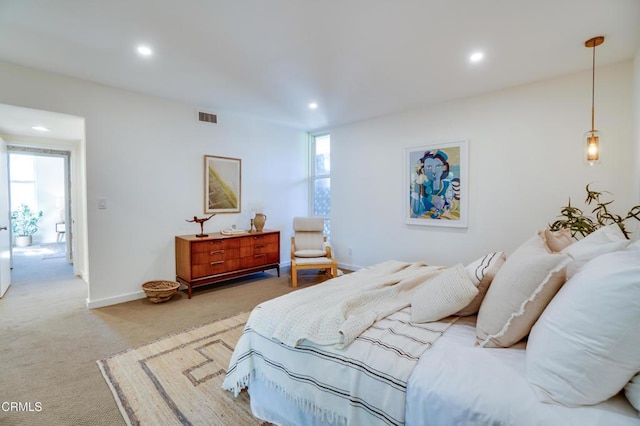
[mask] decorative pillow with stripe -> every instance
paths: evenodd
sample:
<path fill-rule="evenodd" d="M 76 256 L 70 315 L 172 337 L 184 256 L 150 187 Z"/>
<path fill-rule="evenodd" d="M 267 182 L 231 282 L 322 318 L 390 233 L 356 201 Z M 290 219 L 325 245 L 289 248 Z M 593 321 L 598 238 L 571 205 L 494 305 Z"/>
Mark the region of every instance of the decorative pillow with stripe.
<path fill-rule="evenodd" d="M 525 242 L 509 256 L 494 278 L 480 307 L 476 325 L 476 342 L 479 347 L 509 347 L 523 339 L 551 300 L 565 282 L 565 267 L 572 260 L 569 255 L 561 253 L 551 253 L 540 233 Z"/>
<path fill-rule="evenodd" d="M 478 293 L 470 303 L 456 314 L 459 316 L 468 316 L 477 314 L 481 304 L 493 279 L 500 268 L 504 264 L 506 257 L 505 252 L 494 252 L 486 255 L 469 264 L 465 267 L 472 281 L 478 290 Z"/>

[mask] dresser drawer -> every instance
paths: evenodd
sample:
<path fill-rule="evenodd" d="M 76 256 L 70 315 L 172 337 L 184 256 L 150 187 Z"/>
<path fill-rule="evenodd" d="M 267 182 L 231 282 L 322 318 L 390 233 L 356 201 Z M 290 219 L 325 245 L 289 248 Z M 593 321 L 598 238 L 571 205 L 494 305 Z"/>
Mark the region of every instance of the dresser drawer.
<path fill-rule="evenodd" d="M 213 262 L 221 261 L 238 258 L 240 254 L 240 248 L 234 248 L 228 249 L 220 248 L 218 249 L 213 249 L 209 251 L 201 252 L 197 252 L 192 254 L 192 264 L 195 265 L 207 264 Z"/>
<path fill-rule="evenodd" d="M 192 255 L 199 253 L 204 253 L 213 250 L 219 250 L 225 248 L 225 240 L 213 240 L 210 241 L 195 242 L 191 244 L 191 251 Z"/>
<path fill-rule="evenodd" d="M 277 244 L 279 241 L 279 234 L 260 234 L 258 235 L 253 235 L 249 237 L 242 238 L 240 244 L 241 247 L 249 247 L 262 244 L 262 245 L 267 244 L 273 243 Z"/>
<path fill-rule="evenodd" d="M 267 251 L 269 252 L 255 253 L 249 256 L 245 256 L 240 258 L 240 264 L 241 268 L 249 268 L 268 264 L 273 263 L 279 263 L 279 253 L 276 251 Z"/>
<path fill-rule="evenodd" d="M 240 267 L 240 261 L 237 257 L 233 259 L 219 260 L 213 260 L 207 263 L 199 264 L 192 264 L 192 275 L 194 279 L 205 277 L 207 276 L 221 274 L 236 270 Z"/>
<path fill-rule="evenodd" d="M 258 236 L 243 239 L 240 246 L 240 258 L 249 257 L 260 254 L 265 254 L 275 252 L 279 252 L 279 242 L 278 235 L 271 235 Z"/>
<path fill-rule="evenodd" d="M 223 239 L 218 240 L 212 240 L 197 242 L 191 244 L 191 251 L 192 255 L 199 253 L 204 253 L 214 251 L 223 250 L 236 249 L 240 247 L 240 241 L 232 239 L 227 240 Z"/>

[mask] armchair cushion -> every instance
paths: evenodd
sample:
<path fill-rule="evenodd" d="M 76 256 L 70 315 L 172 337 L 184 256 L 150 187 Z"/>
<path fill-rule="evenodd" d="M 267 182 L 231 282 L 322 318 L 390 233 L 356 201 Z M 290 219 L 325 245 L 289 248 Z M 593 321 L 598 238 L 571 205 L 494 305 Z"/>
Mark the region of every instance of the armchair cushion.
<path fill-rule="evenodd" d="M 314 258 L 295 258 L 294 262 L 295 262 L 297 266 L 323 265 L 326 266 L 319 266 L 319 268 L 330 266 L 334 263 L 333 259 L 325 257 L 316 257 Z"/>
<path fill-rule="evenodd" d="M 294 237 L 295 243 L 295 251 L 306 250 L 321 250 L 324 254 L 324 245 L 325 239 L 322 232 L 308 232 L 296 232 Z"/>
<path fill-rule="evenodd" d="M 317 217 L 295 217 L 293 223 L 294 231 L 299 232 L 299 231 L 308 232 L 318 232 L 322 233 L 324 229 L 324 219 Z"/>
<path fill-rule="evenodd" d="M 302 250 L 297 250 L 293 253 L 295 257 L 305 258 L 309 258 L 326 257 L 327 253 L 326 254 L 326 250 L 310 249 L 306 249 Z"/>

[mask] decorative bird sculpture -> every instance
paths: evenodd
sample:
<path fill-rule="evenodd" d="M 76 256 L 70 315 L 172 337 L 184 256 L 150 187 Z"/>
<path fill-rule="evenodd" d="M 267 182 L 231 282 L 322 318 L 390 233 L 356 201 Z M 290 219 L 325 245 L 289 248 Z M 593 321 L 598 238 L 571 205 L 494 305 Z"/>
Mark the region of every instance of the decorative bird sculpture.
<path fill-rule="evenodd" d="M 200 226 L 200 234 L 196 234 L 196 237 L 207 237 L 208 235 L 209 234 L 204 234 L 203 229 L 203 224 L 214 216 L 215 216 L 215 213 L 207 217 L 203 218 L 199 218 L 195 215 L 192 220 L 185 220 L 188 222 L 198 223 Z"/>

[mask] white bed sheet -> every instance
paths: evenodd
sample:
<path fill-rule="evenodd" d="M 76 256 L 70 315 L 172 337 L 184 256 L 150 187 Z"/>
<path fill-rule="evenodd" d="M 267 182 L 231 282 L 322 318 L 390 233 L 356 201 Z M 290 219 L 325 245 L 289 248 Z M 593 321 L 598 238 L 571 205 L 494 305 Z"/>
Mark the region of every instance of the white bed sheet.
<path fill-rule="evenodd" d="M 524 342 L 520 343 L 513 348 L 503 349 L 475 348 L 475 316 L 461 319 L 448 330 L 429 351 L 424 353 L 409 380 L 407 391 L 406 425 L 516 425 L 520 426 L 535 425 L 640 425 L 640 416 L 622 394 L 597 405 L 572 408 L 538 402 L 526 379 Z"/>
<path fill-rule="evenodd" d="M 461 319 L 444 334 L 431 349 L 423 354 L 408 383 L 406 406 L 406 425 L 515 425 L 519 426 L 538 425 L 617 425 L 640 425 L 640 416 L 622 394 L 595 406 L 571 408 L 538 402 L 526 379 L 524 343 L 508 349 L 475 348 L 475 316 Z M 272 387 L 253 379 L 249 387 L 252 412 L 258 417 L 278 425 L 327 425 L 302 411 L 288 398 Z"/>

